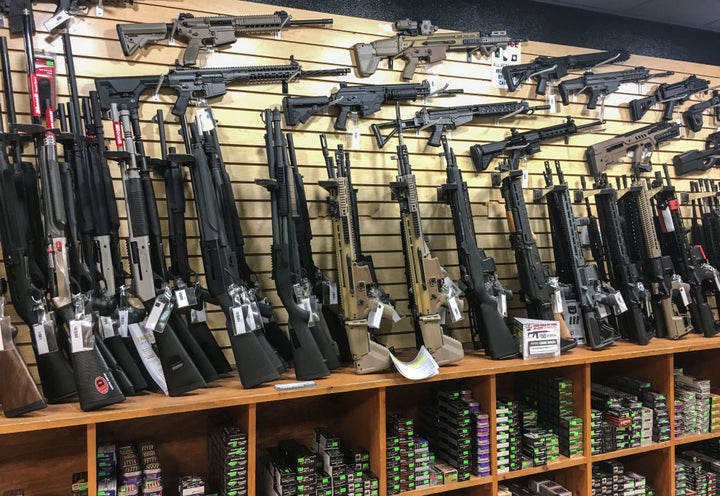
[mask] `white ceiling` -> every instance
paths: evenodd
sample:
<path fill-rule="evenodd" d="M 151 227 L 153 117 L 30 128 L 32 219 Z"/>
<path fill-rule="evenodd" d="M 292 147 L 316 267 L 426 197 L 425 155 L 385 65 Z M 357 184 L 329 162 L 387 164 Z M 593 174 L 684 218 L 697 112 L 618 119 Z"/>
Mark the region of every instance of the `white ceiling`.
<path fill-rule="evenodd" d="M 539 2 L 559 5 L 615 15 L 683 26 L 699 29 L 720 32 L 720 0 L 533 0 Z"/>

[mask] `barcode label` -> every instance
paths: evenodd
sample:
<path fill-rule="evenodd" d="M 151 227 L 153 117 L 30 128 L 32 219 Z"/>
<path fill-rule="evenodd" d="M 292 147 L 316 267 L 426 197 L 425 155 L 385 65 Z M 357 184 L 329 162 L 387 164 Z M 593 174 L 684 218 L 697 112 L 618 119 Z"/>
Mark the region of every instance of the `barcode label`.
<path fill-rule="evenodd" d="M 41 355 L 49 353 L 48 342 L 45 333 L 45 329 L 43 324 L 34 324 L 33 327 L 33 331 L 35 338 L 38 354 Z"/>

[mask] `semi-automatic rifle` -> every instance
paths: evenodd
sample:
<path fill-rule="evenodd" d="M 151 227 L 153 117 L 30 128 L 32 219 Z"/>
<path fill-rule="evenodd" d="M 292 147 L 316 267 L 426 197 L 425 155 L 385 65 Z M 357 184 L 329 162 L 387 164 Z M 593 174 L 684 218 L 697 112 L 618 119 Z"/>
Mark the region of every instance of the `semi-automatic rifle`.
<path fill-rule="evenodd" d="M 283 92 L 287 92 L 288 83 L 307 77 L 345 75 L 349 69 L 338 68 L 304 71 L 291 55 L 289 64 L 283 65 L 207 68 L 186 68 L 177 66 L 164 75 L 124 76 L 105 78 L 95 78 L 95 84 L 104 110 L 106 110 L 110 100 L 122 94 L 129 100 L 129 104 L 137 105 L 140 97 L 145 91 L 154 90 L 157 94 L 163 87 L 172 90 L 177 96 L 172 108 L 172 114 L 178 117 L 185 115 L 188 104 L 192 100 L 216 98 L 226 94 L 228 85 L 239 84 L 258 84 L 281 83 Z"/>
<path fill-rule="evenodd" d="M 597 267 L 587 262 L 583 253 L 570 196 L 569 188 L 559 162 L 554 161 L 559 184 L 554 184 L 552 169 L 546 160 L 544 174 L 546 187 L 544 191 L 550 221 L 555 263 L 560 282 L 566 284 L 568 289 L 576 298 L 581 314 L 587 342 L 592 350 L 605 349 L 614 343 L 618 332 L 609 323 L 607 317 L 611 314 L 622 314 L 627 308 L 621 294 L 609 284 L 599 278 Z"/>
<path fill-rule="evenodd" d="M 675 174 L 679 176 L 696 171 L 704 171 L 716 166 L 720 163 L 720 132 L 716 132 L 708 135 L 705 141 L 705 150 L 692 150 L 678 154 L 673 157 L 673 162 Z"/>
<path fill-rule="evenodd" d="M 521 285 L 520 298 L 525 304 L 528 317 L 532 319 L 547 320 L 555 320 L 560 324 L 561 351 L 565 352 L 577 346 L 577 342 L 572 336 L 562 314 L 563 304 L 563 292 L 557 277 L 551 277 L 547 266 L 543 264 L 531 225 L 523 192 L 522 181 L 523 171 L 513 167 L 509 161 L 505 160 L 498 167 L 498 172 L 492 175 L 493 186 L 501 186 L 502 196 L 504 200 L 511 248 L 513 249 Z"/>
<path fill-rule="evenodd" d="M 649 172 L 652 168 L 651 159 L 653 151 L 658 148 L 660 144 L 680 136 L 680 125 L 674 122 L 661 121 L 657 123 L 647 125 L 637 129 L 617 136 L 590 146 L 586 149 L 585 156 L 591 175 L 596 179 L 605 172 L 609 165 L 617 163 L 631 151 L 633 155 L 632 162 L 632 170 L 635 174 L 640 171 Z"/>
<path fill-rule="evenodd" d="M 661 338 L 678 339 L 692 331 L 690 320 L 684 305 L 679 304 L 683 294 L 689 294 L 690 287 L 675 272 L 672 260 L 661 252 L 660 244 L 656 232 L 656 228 L 652 211 L 651 200 L 657 190 L 649 190 L 647 182 L 644 178 L 636 178 L 628 188 L 625 175 L 623 178 L 625 182 L 623 189 L 620 185 L 620 177 L 617 178 L 617 202 L 618 210 L 623 221 L 623 236 L 630 261 L 638 266 L 646 288 L 650 290 L 652 311 L 651 319 L 656 336 Z"/>
<path fill-rule="evenodd" d="M 119 24 L 116 27 L 120 43 L 125 56 L 129 56 L 149 44 L 168 38 L 180 40 L 187 44 L 183 57 L 183 66 L 192 66 L 196 64 L 200 49 L 223 48 L 235 42 L 239 36 L 266 33 L 277 33 L 287 27 L 332 25 L 332 19 L 301 20 L 292 20 L 292 16 L 285 11 L 277 11 L 271 15 L 220 16 L 208 17 L 196 17 L 189 13 L 179 13 L 178 18 L 169 23 L 153 23 Z"/>
<path fill-rule="evenodd" d="M 642 83 L 651 79 L 673 75 L 673 71 L 668 71 L 652 74 L 646 67 L 635 67 L 637 68 L 627 70 L 601 73 L 597 73 L 590 71 L 585 72 L 582 76 L 575 78 L 563 80 L 558 85 L 558 92 L 561 98 L 563 105 L 569 105 L 569 96 L 571 92 L 576 92 L 581 93 L 585 91 L 589 92 L 588 100 L 586 106 L 587 109 L 595 109 L 598 101 L 602 96 L 603 100 L 607 95 L 618 90 L 621 84 L 630 83 Z"/>
<path fill-rule="evenodd" d="M 603 239 L 602 245 L 610 282 L 621 294 L 628 310 L 617 316 L 617 327 L 622 337 L 640 345 L 647 345 L 654 334 L 649 317 L 652 313 L 650 292 L 645 286 L 637 265 L 630 259 L 623 231 L 622 220 L 617 205 L 617 192 L 608 182 L 606 175 L 602 175 L 594 182 L 593 191 L 599 224 L 597 233 L 590 230 L 591 243 L 595 236 L 601 235 Z M 586 209 L 590 211 L 588 196 L 586 195 Z M 601 263 L 593 253 L 599 268 Z M 603 271 L 599 271 L 602 280 L 604 278 Z M 585 186 L 583 177 L 583 191 Z"/>
<path fill-rule="evenodd" d="M 296 185 L 288 154 L 288 145 L 283 135 L 280 123 L 280 113 L 278 109 L 266 109 L 263 115 L 266 128 L 265 140 L 269 169 L 269 179 L 257 179 L 257 183 L 265 187 L 270 192 L 271 200 L 273 235 L 272 254 L 272 277 L 276 284 L 277 292 L 288 314 L 288 322 L 294 357 L 296 377 L 302 380 L 326 377 L 330 372 L 320 349 L 309 327 L 316 325 L 317 317 L 312 306 L 313 292 L 312 284 L 304 273 L 300 258 L 295 218 L 297 217 Z"/>
<path fill-rule="evenodd" d="M 375 73 L 381 59 L 388 58 L 390 70 L 395 57 L 405 59 L 405 66 L 402 73 L 402 80 L 411 80 L 418 64 L 422 62 L 430 64 L 439 62 L 445 59 L 448 51 L 467 51 L 468 57 L 475 52 L 487 56 L 498 48 L 505 48 L 510 44 L 515 44 L 527 40 L 509 37 L 505 31 L 493 31 L 489 33 L 476 32 L 436 33 L 439 28 L 427 20 L 419 22 L 408 19 L 395 21 L 394 26 L 398 35 L 368 43 L 359 43 L 353 46 L 353 51 L 358 74 L 362 77 L 368 77 Z"/>
<path fill-rule="evenodd" d="M 581 130 L 601 125 L 604 121 L 596 121 L 578 126 L 569 115 L 565 123 L 538 129 L 520 132 L 513 128 L 509 137 L 502 141 L 481 145 L 474 145 L 470 147 L 471 156 L 475 169 L 479 172 L 484 171 L 497 156 L 504 155 L 508 156 L 512 169 L 517 169 L 521 158 L 530 156 L 540 151 L 541 144 L 546 141 L 562 138 L 567 142 L 570 136 Z"/>
<path fill-rule="evenodd" d="M 338 314 L 344 323 L 349 350 L 357 373 L 363 374 L 381 371 L 390 367 L 392 363 L 389 350 L 375 340 L 375 330 L 382 329 L 388 331 L 391 326 L 390 317 L 395 313 L 394 302 L 378 283 L 372 257 L 362 254 L 356 191 L 352 186 L 349 154 L 345 152 L 342 145 L 338 145 L 334 160 L 330 155 L 325 135 L 321 135 L 320 140 L 329 179 L 319 181 L 319 185 L 328 191 L 328 211 L 332 221 L 338 278 L 338 291 L 342 311 Z"/>
<path fill-rule="evenodd" d="M 519 355 L 519 343 L 506 324 L 503 318 L 507 315 L 507 301 L 512 298 L 512 292 L 503 286 L 496 276 L 494 259 L 486 255 L 483 249 L 478 246 L 467 185 L 463 180 L 462 174 L 453 151 L 448 144 L 447 140 L 443 135 L 442 142 L 448 182 L 438 187 L 438 196 L 440 200 L 450 205 L 453 220 L 460 271 L 459 286 L 467 300 L 472 341 L 475 349 L 484 348 L 485 354 L 495 359 L 510 358 Z"/>
<path fill-rule="evenodd" d="M 684 80 L 674 83 L 661 83 L 652 95 L 630 101 L 629 106 L 631 113 L 631 118 L 633 122 L 641 119 L 652 106 L 658 103 L 664 104 L 663 115 L 662 120 L 671 120 L 676 105 L 684 103 L 693 95 L 699 92 L 704 92 L 708 90 L 710 81 L 698 78 L 693 74 Z"/>
<path fill-rule="evenodd" d="M 397 157 L 398 175 L 390 184 L 393 198 L 398 202 L 400 209 L 400 226 L 409 298 L 409 306 L 412 314 L 417 348 L 424 346 L 432 354 L 439 366 L 460 361 L 464 354 L 461 342 L 446 334 L 447 325 L 442 322 L 441 307 L 445 308 L 455 320 L 459 320 L 462 315 L 454 284 L 437 257 L 433 257 L 422 230 L 422 220 L 420 214 L 416 180 L 411 168 L 407 148 L 403 141 L 403 133 L 399 124 L 400 120 L 399 104 L 395 103 L 399 130 L 398 135 Z"/>
<path fill-rule="evenodd" d="M 653 187 L 661 188 L 654 198 L 657 211 L 657 223 L 659 227 L 659 239 L 663 252 L 671 258 L 676 271 L 690 287 L 689 298 L 683 302 L 688 309 L 695 332 L 701 332 L 707 337 L 715 336 L 720 331 L 720 321 L 716 320 L 712 309 L 709 304 L 703 287 L 704 283 L 710 283 L 717 291 L 720 280 L 720 276 L 717 269 L 708 264 L 700 246 L 690 246 L 687 236 L 688 231 L 685 226 L 683 217 L 680 210 L 680 204 L 670 180 L 667 164 L 664 164 L 664 182 L 663 175 L 660 171 L 656 172 Z"/>
<path fill-rule="evenodd" d="M 544 96 L 548 81 L 556 81 L 566 76 L 569 70 L 586 69 L 606 64 L 626 61 L 629 57 L 627 50 L 621 49 L 595 53 L 563 56 L 559 57 L 539 56 L 529 63 L 513 65 L 506 65 L 501 70 L 509 91 L 516 91 L 523 81 L 531 79 L 536 81 L 536 93 Z"/>
<path fill-rule="evenodd" d="M 57 5 L 56 9 L 51 17 L 44 23 L 44 27 L 49 31 L 62 27 L 73 17 L 87 10 L 90 5 L 95 4 L 99 6 L 106 5 L 118 5 L 133 4 L 133 0 L 102 0 L 98 1 L 76 0 L 52 0 L 47 3 L 53 3 Z M 0 11 L 3 15 L 8 17 L 10 32 L 14 34 L 22 33 L 23 29 L 23 12 L 28 11 L 33 18 L 32 4 L 32 0 L 0 0 Z M 30 23 L 32 33 L 35 33 L 34 19 Z"/>
<path fill-rule="evenodd" d="M 442 108 L 430 108 L 424 107 L 416 113 L 415 118 L 403 120 L 400 124 L 404 130 L 409 129 L 418 130 L 431 129 L 431 135 L 428 141 L 428 145 L 438 147 L 441 143 L 441 137 L 446 131 L 451 130 L 468 123 L 479 117 L 500 119 L 510 117 L 519 114 L 532 114 L 537 110 L 549 109 L 549 105 L 543 105 L 531 107 L 525 100 L 517 101 L 494 103 Z M 379 147 L 383 147 L 398 131 L 398 123 L 394 120 L 377 124 L 372 124 L 371 128 L 376 138 Z M 388 128 L 392 130 L 384 136 L 382 130 Z"/>
<path fill-rule="evenodd" d="M 369 85 L 349 86 L 344 82 L 340 82 L 340 88 L 327 97 L 323 96 L 313 97 L 284 97 L 282 105 L 286 126 L 292 126 L 306 122 L 312 115 L 329 108 L 338 107 L 338 113 L 334 125 L 335 130 L 346 130 L 347 122 L 350 112 L 356 112 L 361 118 L 366 117 L 380 110 L 382 105 L 401 101 L 413 101 L 421 97 L 440 96 L 452 96 L 464 91 L 460 89 L 443 89 L 433 92 L 429 82 L 426 80 L 420 83 L 395 84 L 387 85 Z"/>
<path fill-rule="evenodd" d="M 697 132 L 701 130 L 703 126 L 703 116 L 706 109 L 713 108 L 714 110 L 714 119 L 717 123 L 720 119 L 720 94 L 717 90 L 713 90 L 711 98 L 707 100 L 689 106 L 682 114 L 682 118 L 684 123 L 687 128 L 694 132 Z"/>

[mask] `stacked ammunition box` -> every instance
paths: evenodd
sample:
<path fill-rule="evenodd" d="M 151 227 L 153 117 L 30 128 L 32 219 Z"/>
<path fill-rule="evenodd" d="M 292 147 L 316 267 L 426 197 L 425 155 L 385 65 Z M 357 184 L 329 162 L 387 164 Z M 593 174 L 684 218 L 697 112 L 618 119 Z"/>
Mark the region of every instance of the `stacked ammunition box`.
<path fill-rule="evenodd" d="M 213 424 L 208 434 L 208 454 L 210 477 L 211 483 L 221 495 L 234 496 L 240 496 L 247 495 L 248 461 L 248 438 L 246 433 L 236 425 L 226 422 L 218 422 Z"/>
<path fill-rule="evenodd" d="M 415 430 L 414 419 L 399 415 L 391 415 L 388 417 L 387 428 L 388 435 L 397 439 L 399 460 L 397 476 L 397 480 L 392 481 L 388 477 L 388 494 L 395 494 L 408 491 L 415 489 Z M 394 438 L 391 442 L 395 443 Z"/>
<path fill-rule="evenodd" d="M 615 376 L 608 379 L 608 383 L 613 387 L 627 393 L 634 395 L 642 402 L 642 406 L 651 409 L 653 414 L 652 419 L 652 441 L 657 442 L 664 442 L 670 440 L 671 432 L 670 420 L 666 395 L 663 393 L 652 391 L 650 382 L 623 376 Z M 647 430 L 647 423 L 642 425 L 641 429 Z M 635 437 L 632 446 L 637 446 Z M 642 437 L 639 444 L 643 444 Z"/>
<path fill-rule="evenodd" d="M 415 485 L 416 489 L 422 489 L 430 487 L 431 483 L 431 474 L 433 465 L 434 457 L 429 448 L 429 443 L 426 439 L 419 437 L 415 437 Z"/>
<path fill-rule="evenodd" d="M 468 402 L 461 397 L 462 391 L 459 387 L 449 389 L 442 389 L 437 392 L 437 401 L 438 421 L 434 430 L 431 425 L 423 424 L 421 430 L 431 441 L 438 457 L 457 469 L 457 481 L 469 480 L 471 473 L 471 455 L 473 430 L 471 424 L 471 408 Z"/>
<path fill-rule="evenodd" d="M 98 494 L 113 496 L 117 494 L 117 469 L 116 446 L 113 444 L 106 443 L 98 446 L 97 451 L 97 474 Z"/>
<path fill-rule="evenodd" d="M 688 492 L 686 465 L 678 460 L 675 460 L 675 496 L 686 496 Z"/>
<path fill-rule="evenodd" d="M 496 408 L 496 428 L 497 450 L 497 464 L 499 473 L 518 470 L 522 468 L 521 455 L 522 450 L 521 421 L 519 406 L 516 401 L 510 400 L 497 399 Z"/>
<path fill-rule="evenodd" d="M 572 492 L 556 482 L 544 477 L 534 477 L 525 482 L 513 481 L 503 483 L 499 485 L 498 492 L 498 496 L 572 496 Z"/>
<path fill-rule="evenodd" d="M 711 431 L 712 403 L 712 397 L 710 381 L 696 378 L 684 374 L 682 369 L 677 368 L 674 372 L 676 409 L 675 436 L 679 437 L 685 435 L 697 433 L 706 433 Z"/>
<path fill-rule="evenodd" d="M 631 471 L 627 471 L 619 461 L 613 460 L 609 460 L 593 464 L 592 473 L 592 494 L 597 495 L 620 496 L 654 496 L 654 491 L 647 482 L 646 477 Z"/>
<path fill-rule="evenodd" d="M 720 460 L 702 451 L 705 448 L 701 445 L 698 450 L 689 449 L 676 454 L 676 464 L 683 467 L 686 485 L 686 493 L 691 495 L 694 494 L 705 496 L 715 496 L 719 491 L 717 477 L 720 472 Z"/>
<path fill-rule="evenodd" d="M 603 453 L 604 449 L 604 441 L 603 428 L 602 411 L 595 409 L 591 409 L 590 416 L 590 426 L 591 448 L 591 455 Z"/>
<path fill-rule="evenodd" d="M 479 411 L 479 404 L 476 412 L 473 410 L 471 418 L 475 433 L 472 438 L 471 453 L 471 470 L 474 475 L 482 477 L 491 475 L 490 452 L 490 423 L 489 414 Z"/>
<path fill-rule="evenodd" d="M 278 442 L 278 446 L 265 449 L 260 456 L 260 463 L 264 470 L 263 485 L 265 490 L 265 494 L 281 496 L 316 496 L 316 481 L 315 470 L 318 456 L 307 447 L 294 440 L 284 440 Z"/>

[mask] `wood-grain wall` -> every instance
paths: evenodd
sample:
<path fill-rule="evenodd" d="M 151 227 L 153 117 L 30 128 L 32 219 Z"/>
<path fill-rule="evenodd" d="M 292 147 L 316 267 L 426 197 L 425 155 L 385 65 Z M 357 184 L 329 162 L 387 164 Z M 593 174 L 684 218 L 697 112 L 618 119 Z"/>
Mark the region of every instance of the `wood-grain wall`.
<path fill-rule="evenodd" d="M 270 277 L 271 228 L 269 194 L 253 180 L 268 177 L 260 111 L 282 104 L 281 85 L 231 86 L 224 97 L 209 102 L 214 110 L 227 169 L 233 181 L 249 265 L 259 274 L 259 281 L 276 308 L 276 317 L 284 326 L 286 319 Z M 94 89 L 93 77 L 165 74 L 181 55 L 182 43 L 171 46 L 165 41 L 124 58 L 117 38 L 115 24 L 130 22 L 170 22 L 181 9 L 197 16 L 266 14 L 276 8 L 242 1 L 141 0 L 128 7 L 105 6 L 104 17 L 96 17 L 93 11 L 70 22 L 80 95 Z M 394 119 L 394 107 L 388 106 L 369 118 L 359 120 L 360 147 L 350 150 L 354 183 L 357 188 L 364 250 L 374 258 L 380 283 L 397 300 L 400 313 L 408 314 L 401 242 L 398 230 L 398 207 L 391 198 L 388 182 L 395 178 L 395 141 L 379 150 L 369 130 L 370 123 Z M 557 113 L 538 112 L 534 117 L 520 116 L 495 123 L 477 122 L 452 132 L 451 142 L 469 187 L 479 245 L 496 260 L 500 281 L 517 294 L 519 287 L 513 253 L 509 247 L 503 203 L 498 189 L 491 186 L 490 171 L 475 173 L 469 157 L 469 146 L 503 139 L 512 128 L 524 130 L 558 124 L 571 114 L 579 125 L 598 119 L 598 111 L 585 110 L 585 95 L 566 107 L 559 106 Z M 335 16 L 332 27 L 286 29 L 277 40 L 271 35 L 244 37 L 231 46 L 199 59 L 211 67 L 284 64 L 292 54 L 305 69 L 352 66 L 350 46 L 393 34 L 391 22 Z M 580 186 L 580 177 L 589 175 L 583 157 L 585 147 L 660 119 L 661 109 L 650 110 L 640 123 L 631 124 L 626 102 L 655 89 L 657 81 L 642 85 L 626 85 L 606 99 L 604 129 L 571 137 L 569 144 L 551 142 L 527 162 L 530 188 L 545 186 L 541 173 L 544 160 L 561 160 L 571 189 Z M 333 279 L 335 262 L 325 201 L 326 192 L 316 184 L 327 176 L 319 145 L 319 135 L 326 132 L 331 148 L 338 142 L 351 149 L 350 134 L 334 132 L 332 115 L 320 115 L 292 130 L 300 169 L 304 175 L 317 265 Z M 417 180 L 423 226 L 432 250 L 453 277 L 459 276 L 449 207 L 436 201 L 436 187 L 445 180 L 444 166 L 436 148 L 426 146 L 427 132 L 405 134 L 411 162 Z M 492 88 L 490 60 L 481 58 L 466 63 L 464 53 L 451 53 L 443 63 L 416 71 L 414 83 L 432 77 L 438 84 L 466 90 L 456 98 L 428 100 L 430 106 L 452 106 L 527 98 L 532 106 L 546 103 L 528 83 L 513 93 Z M 677 81 L 693 74 L 720 84 L 720 67 L 632 55 L 628 61 L 607 71 L 644 65 L 654 71 L 676 71 L 663 81 Z M 35 18 L 38 30 L 34 46 L 57 53 L 59 102 L 68 100 L 61 40 L 43 31 L 43 22 L 50 16 L 51 4 L 36 4 Z M 4 27 L 0 33 L 9 37 L 13 81 L 20 122 L 28 122 L 28 97 L 21 37 L 11 36 Z M 160 107 L 168 116 L 173 94 L 162 94 L 157 99 L 147 93 L 141 106 L 142 130 L 150 156 L 159 156 L 156 128 L 150 119 Z M 706 115 L 704 130 L 694 134 L 683 130 L 683 138 L 663 145 L 653 156 L 653 163 L 671 162 L 673 155 L 687 150 L 703 148 L 705 136 L 716 128 Z M 529 204 L 529 211 L 544 262 L 552 262 L 549 228 L 544 205 Z M 190 186 L 186 184 L 188 203 L 187 224 L 192 266 L 202 274 L 198 231 Z M 329 77 L 290 84 L 290 95 L 328 95 L 342 79 Z M 523 63 L 541 54 L 557 56 L 585 52 L 581 49 L 530 41 L 522 45 Z M 368 84 L 399 83 L 403 63 L 399 60 L 394 71 L 382 67 L 371 78 L 359 78 L 353 73 L 343 79 L 351 83 Z M 379 336 L 384 343 L 400 348 L 414 346 L 411 323 L 406 317 L 389 334 Z M 208 323 L 232 360 L 221 311 L 210 308 Z M 28 330 L 15 315 L 14 321 L 21 328 L 16 343 L 35 374 Z M 111 165 L 123 224 L 121 236 L 127 235 L 122 187 L 118 168 Z M 297 20 L 330 17 L 323 13 L 288 9 Z M 172 117 L 167 117 L 169 144 L 182 148 Z M 167 219 L 162 180 L 155 181 L 161 215 Z M 469 342 L 467 318 L 453 327 L 457 337 Z M 424 104 L 419 101 L 402 106 L 403 117 L 408 118 Z M 510 315 L 524 315 L 523 304 L 515 297 L 510 303 Z M 610 176 L 629 173 L 629 165 L 613 165 L 608 171 Z M 675 181 L 679 190 L 686 192 L 691 175 Z M 510 26 L 506 27 L 510 35 L 523 36 Z M 714 169 L 704 175 L 720 179 Z M 607 40 L 607 48 L 614 48 L 615 40 Z M 577 214 L 583 214 L 585 208 L 577 205 Z"/>

